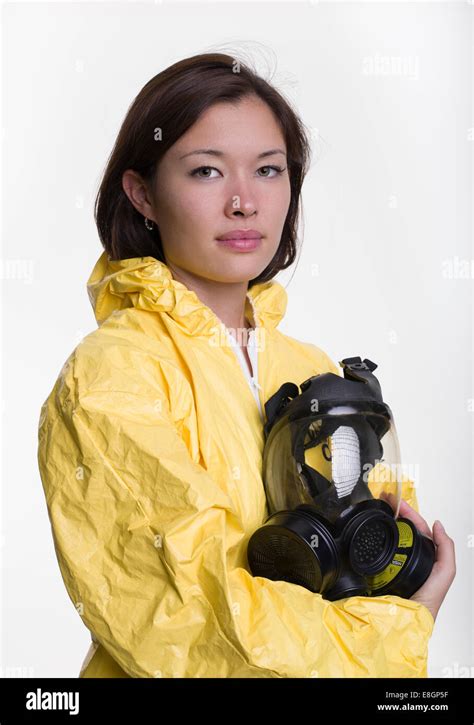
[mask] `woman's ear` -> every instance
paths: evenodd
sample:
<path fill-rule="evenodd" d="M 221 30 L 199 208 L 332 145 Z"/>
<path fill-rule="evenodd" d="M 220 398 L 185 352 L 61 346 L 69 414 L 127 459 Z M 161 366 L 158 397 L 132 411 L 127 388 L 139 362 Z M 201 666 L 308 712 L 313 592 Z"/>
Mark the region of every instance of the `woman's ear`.
<path fill-rule="evenodd" d="M 137 211 L 150 220 L 156 223 L 155 212 L 151 202 L 151 196 L 145 181 L 144 181 L 139 173 L 131 169 L 127 169 L 122 176 L 122 187 L 124 192 Z"/>

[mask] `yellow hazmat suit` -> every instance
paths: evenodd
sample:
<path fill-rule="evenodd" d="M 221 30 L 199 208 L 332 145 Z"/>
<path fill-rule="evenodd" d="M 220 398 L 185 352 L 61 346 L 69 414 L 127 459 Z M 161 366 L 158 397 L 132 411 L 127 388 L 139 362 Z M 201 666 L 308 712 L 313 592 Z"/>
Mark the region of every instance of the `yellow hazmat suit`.
<path fill-rule="evenodd" d="M 66 361 L 42 409 L 39 424 L 38 462 L 60 570 L 69 596 L 91 634 L 92 643 L 80 671 L 79 677 L 399 677 L 418 678 L 427 677 L 427 652 L 434 621 L 426 606 L 397 596 L 351 597 L 332 603 L 296 584 L 251 576 L 246 559 L 247 540 L 268 516 L 261 470 L 264 440 L 261 411 L 222 322 L 192 291 L 172 277 L 169 267 L 150 256 L 111 262 L 103 252 L 88 279 L 88 291 L 99 327 L 82 340 Z M 276 327 L 286 311 L 287 295 L 281 284 L 274 280 L 252 286 L 247 295 L 245 313 L 258 332 L 258 381 L 261 406 L 287 380 L 298 384 L 317 372 L 343 373 L 319 347 L 282 334 Z M 417 509 L 413 481 L 403 483 L 402 496 Z"/>

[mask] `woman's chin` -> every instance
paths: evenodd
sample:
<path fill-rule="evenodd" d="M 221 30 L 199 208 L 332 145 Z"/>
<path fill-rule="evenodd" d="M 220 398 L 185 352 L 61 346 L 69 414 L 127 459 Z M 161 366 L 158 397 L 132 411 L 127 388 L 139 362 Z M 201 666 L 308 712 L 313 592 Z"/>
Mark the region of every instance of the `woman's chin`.
<path fill-rule="evenodd" d="M 263 260 L 256 255 L 248 254 L 230 254 L 221 255 L 216 255 L 207 265 L 203 266 L 201 276 L 210 280 L 223 283 L 238 283 L 247 282 L 259 276 L 269 263 L 266 259 Z"/>

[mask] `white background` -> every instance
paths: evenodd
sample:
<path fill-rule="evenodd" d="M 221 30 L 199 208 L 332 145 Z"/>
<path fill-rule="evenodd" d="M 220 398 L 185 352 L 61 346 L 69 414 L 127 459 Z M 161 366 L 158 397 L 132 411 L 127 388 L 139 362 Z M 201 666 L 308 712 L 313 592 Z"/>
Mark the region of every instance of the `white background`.
<path fill-rule="evenodd" d="M 441 608 L 430 643 L 429 677 L 473 676 L 473 491 L 472 268 L 462 277 L 462 265 L 473 262 L 472 235 L 472 16 L 472 3 L 203 2 L 197 3 L 8 3 L 3 6 L 2 102 L 3 158 L 3 364 L 2 623 L 2 676 L 77 677 L 91 639 L 65 590 L 57 563 L 36 459 L 38 414 L 70 352 L 97 325 L 86 292 L 86 281 L 102 250 L 93 220 L 92 207 L 102 172 L 129 104 L 149 79 L 180 58 L 216 50 L 254 59 L 260 72 L 291 99 L 306 125 L 313 129 L 313 165 L 304 185 L 304 246 L 298 265 L 277 278 L 288 287 L 288 311 L 279 328 L 287 334 L 322 347 L 335 361 L 357 354 L 375 361 L 384 396 L 394 411 L 404 463 L 418 467 L 419 509 L 430 525 L 439 517 L 456 543 L 457 576 Z"/>

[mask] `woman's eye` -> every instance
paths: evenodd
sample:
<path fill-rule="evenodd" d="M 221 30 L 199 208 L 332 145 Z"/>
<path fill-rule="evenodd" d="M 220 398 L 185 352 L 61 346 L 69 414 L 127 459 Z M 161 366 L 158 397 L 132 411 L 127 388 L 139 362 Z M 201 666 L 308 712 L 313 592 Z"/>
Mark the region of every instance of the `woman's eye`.
<path fill-rule="evenodd" d="M 198 168 L 191 172 L 191 176 L 197 176 L 199 171 L 206 170 L 218 170 L 213 167 L 205 166 L 203 166 Z M 201 176 L 201 178 L 214 178 L 206 174 L 205 176 Z"/>
<path fill-rule="evenodd" d="M 265 169 L 273 170 L 277 172 L 274 176 L 276 176 L 282 173 L 285 169 L 281 167 L 275 166 L 263 166 L 258 170 Z M 264 175 L 267 176 L 267 174 Z"/>
<path fill-rule="evenodd" d="M 216 178 L 211 176 L 207 173 L 204 175 L 200 175 L 200 172 L 204 171 L 208 172 L 213 170 L 218 171 L 215 167 L 206 166 L 202 166 L 193 170 L 190 174 L 192 176 L 198 176 L 201 178 Z M 272 177 L 268 174 L 264 174 L 262 178 L 273 178 L 284 172 L 285 168 L 280 167 L 276 166 L 264 166 L 260 167 L 259 171 L 264 170 L 272 170 L 276 172 Z"/>

